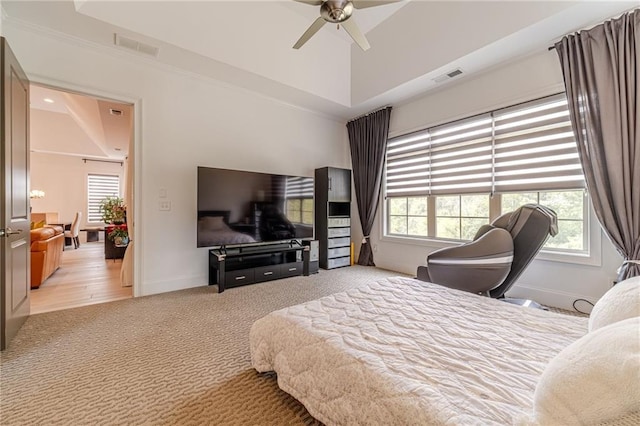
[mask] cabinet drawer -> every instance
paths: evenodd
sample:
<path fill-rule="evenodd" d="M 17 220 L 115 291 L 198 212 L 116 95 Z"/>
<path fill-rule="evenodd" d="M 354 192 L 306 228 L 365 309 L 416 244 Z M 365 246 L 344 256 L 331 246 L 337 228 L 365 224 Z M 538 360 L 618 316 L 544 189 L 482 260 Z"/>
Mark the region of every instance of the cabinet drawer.
<path fill-rule="evenodd" d="M 281 277 L 286 277 L 300 275 L 303 273 L 303 262 L 294 262 L 290 263 L 287 263 L 280 265 Z"/>
<path fill-rule="evenodd" d="M 330 259 L 328 261 L 328 269 L 336 268 L 338 267 L 349 266 L 350 264 L 350 256 L 346 256 L 348 257 L 342 257 Z"/>
<path fill-rule="evenodd" d="M 258 267 L 254 269 L 255 278 L 255 282 L 262 282 L 279 278 L 281 277 L 281 271 L 278 265 L 272 265 L 264 267 Z"/>
<path fill-rule="evenodd" d="M 350 218 L 346 217 L 348 218 L 328 218 L 328 227 L 349 227 L 350 225 Z"/>
<path fill-rule="evenodd" d="M 337 237 L 341 237 L 345 236 L 350 237 L 350 230 L 349 226 L 344 228 L 330 228 L 326 231 L 328 231 L 328 237 L 330 238 Z"/>
<path fill-rule="evenodd" d="M 348 247 L 344 247 L 338 248 L 328 249 L 328 257 L 331 258 L 341 257 L 346 256 L 350 256 L 350 246 Z"/>
<path fill-rule="evenodd" d="M 254 269 L 242 269 L 244 270 L 228 271 L 225 274 L 226 286 L 229 287 L 240 285 L 249 284 L 254 282 Z"/>
<path fill-rule="evenodd" d="M 341 247 L 350 246 L 351 240 L 350 242 L 350 237 L 339 237 L 337 238 L 332 238 L 328 239 L 327 244 L 328 242 L 327 247 L 330 248 Z"/>

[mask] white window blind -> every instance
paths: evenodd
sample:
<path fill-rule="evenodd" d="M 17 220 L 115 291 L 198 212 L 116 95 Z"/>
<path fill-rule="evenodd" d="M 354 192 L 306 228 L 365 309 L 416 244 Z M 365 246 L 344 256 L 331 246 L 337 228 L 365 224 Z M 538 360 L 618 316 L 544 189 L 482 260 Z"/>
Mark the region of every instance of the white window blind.
<path fill-rule="evenodd" d="M 390 197 L 425 195 L 483 193 L 529 190 L 574 189 L 584 187 L 584 181 L 578 157 L 575 139 L 571 127 L 565 94 L 560 94 L 461 120 L 390 139 L 387 146 L 386 163 L 386 195 Z"/>
<path fill-rule="evenodd" d="M 89 174 L 88 177 L 88 207 L 87 222 L 102 222 L 102 216 L 99 208 L 101 201 L 108 197 L 118 197 L 120 193 L 120 184 L 118 175 L 111 175 Z"/>

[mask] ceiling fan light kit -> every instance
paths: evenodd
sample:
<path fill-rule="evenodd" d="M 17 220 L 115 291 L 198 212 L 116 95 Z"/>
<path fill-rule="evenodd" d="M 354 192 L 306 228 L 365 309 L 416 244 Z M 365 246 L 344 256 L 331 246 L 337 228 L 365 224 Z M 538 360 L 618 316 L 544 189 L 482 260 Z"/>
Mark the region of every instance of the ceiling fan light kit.
<path fill-rule="evenodd" d="M 338 28 L 342 26 L 361 49 L 365 51 L 370 48 L 368 41 L 355 22 L 356 21 L 350 20 L 354 9 L 360 9 L 394 3 L 400 0 L 381 0 L 377 1 L 353 0 L 294 0 L 302 3 L 314 6 L 320 6 L 320 17 L 316 19 L 295 44 L 293 48 L 298 49 L 304 45 L 314 34 L 328 22 L 338 24 Z"/>

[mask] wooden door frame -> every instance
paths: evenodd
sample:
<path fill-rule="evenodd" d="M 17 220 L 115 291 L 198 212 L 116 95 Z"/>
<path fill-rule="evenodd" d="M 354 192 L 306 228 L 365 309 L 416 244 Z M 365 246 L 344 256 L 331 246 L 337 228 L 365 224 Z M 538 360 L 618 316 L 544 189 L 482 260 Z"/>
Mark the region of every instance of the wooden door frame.
<path fill-rule="evenodd" d="M 28 74 L 30 83 L 56 90 L 74 93 L 133 105 L 133 150 L 134 158 L 132 175 L 134 191 L 134 233 L 132 237 L 133 243 L 133 298 L 142 295 L 143 272 L 143 247 L 144 243 L 143 236 L 142 219 L 143 206 L 141 201 L 142 175 L 142 140 L 141 117 L 142 99 L 132 97 L 118 93 L 108 92 L 90 87 L 53 79 L 44 76 Z"/>

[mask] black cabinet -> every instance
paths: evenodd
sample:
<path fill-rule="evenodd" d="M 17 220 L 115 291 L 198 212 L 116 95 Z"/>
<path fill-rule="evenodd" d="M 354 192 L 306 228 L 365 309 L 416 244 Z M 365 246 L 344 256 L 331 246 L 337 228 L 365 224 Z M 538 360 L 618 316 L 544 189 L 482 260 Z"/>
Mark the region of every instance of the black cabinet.
<path fill-rule="evenodd" d="M 329 269 L 351 265 L 351 236 L 350 223 L 351 201 L 351 170 L 328 167 L 315 169 L 315 222 L 316 236 L 319 246 L 319 267 Z"/>
<path fill-rule="evenodd" d="M 295 240 L 289 243 L 279 243 L 241 246 L 227 249 L 223 248 L 209 250 L 209 285 L 218 285 L 218 292 L 222 292 L 227 288 L 268 281 L 283 278 L 301 275 L 309 275 L 309 260 L 310 248 Z"/>
<path fill-rule="evenodd" d="M 327 185 L 327 201 L 332 202 L 343 202 L 350 203 L 351 199 L 351 170 L 327 167 L 320 169 L 323 176 L 326 172 L 326 177 L 322 176 L 323 183 Z"/>
<path fill-rule="evenodd" d="M 108 238 L 108 234 L 107 230 L 104 230 L 104 239 L 105 259 L 123 259 L 127 246 L 116 246 L 112 240 Z"/>

